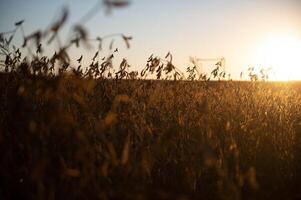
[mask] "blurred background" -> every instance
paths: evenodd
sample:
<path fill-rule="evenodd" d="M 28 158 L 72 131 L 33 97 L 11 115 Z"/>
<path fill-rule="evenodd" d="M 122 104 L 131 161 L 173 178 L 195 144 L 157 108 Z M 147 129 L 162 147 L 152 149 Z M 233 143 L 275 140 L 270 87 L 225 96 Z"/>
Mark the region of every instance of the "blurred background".
<path fill-rule="evenodd" d="M 27 35 L 38 29 L 45 29 L 54 21 L 64 6 L 71 12 L 68 21 L 60 35 L 62 39 L 66 37 L 71 26 L 79 22 L 84 15 L 92 9 L 99 7 L 94 15 L 82 25 L 89 31 L 89 37 L 94 38 L 114 33 L 122 33 L 133 36 L 130 49 L 116 39 L 116 45 L 119 49 L 120 60 L 123 57 L 127 58 L 133 70 L 141 70 L 145 65 L 147 59 L 152 53 L 164 57 L 169 50 L 174 56 L 174 64 L 184 72 L 189 63 L 189 56 L 200 58 L 226 58 L 226 70 L 235 79 L 239 79 L 241 71 L 245 71 L 252 66 L 263 68 L 274 67 L 274 80 L 301 79 L 300 65 L 298 58 L 301 54 L 301 0 L 254 0 L 250 1 L 230 0 L 226 1 L 212 0 L 191 0 L 187 1 L 181 0 L 132 0 L 126 8 L 115 9 L 110 12 L 104 7 L 101 1 L 95 0 L 86 1 L 78 0 L 54 0 L 50 1 L 42 0 L 0 0 L 0 32 L 8 31 L 14 28 L 14 22 L 25 19 L 24 27 Z M 97 49 L 72 48 L 69 52 L 72 58 L 77 58 L 84 54 L 84 62 L 89 63 Z M 215 63 L 207 62 L 202 65 L 204 72 L 210 72 Z M 18 36 L 14 42 L 17 46 L 22 44 L 22 37 Z M 49 49 L 47 53 L 54 54 Z"/>

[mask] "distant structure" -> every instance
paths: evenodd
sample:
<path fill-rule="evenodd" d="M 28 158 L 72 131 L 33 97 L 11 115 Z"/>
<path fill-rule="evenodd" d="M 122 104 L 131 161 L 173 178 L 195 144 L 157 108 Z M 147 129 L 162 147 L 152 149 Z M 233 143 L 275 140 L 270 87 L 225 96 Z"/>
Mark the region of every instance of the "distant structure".
<path fill-rule="evenodd" d="M 207 62 L 212 62 L 216 61 L 217 63 L 214 65 L 218 65 L 222 67 L 224 71 L 225 69 L 226 71 L 225 67 L 226 65 L 226 61 L 224 57 L 220 57 L 222 58 L 196 58 L 196 59 L 199 63 L 201 68 L 203 67 L 202 63 Z"/>
<path fill-rule="evenodd" d="M 225 67 L 226 69 L 226 61 L 224 57 L 216 58 L 202 58 L 190 57 L 190 61 L 196 66 L 196 71 L 197 69 L 198 74 L 202 74 L 204 72 L 203 65 L 206 62 L 216 62 L 215 65 L 216 67 L 220 67 L 223 72 L 227 71 L 226 70 Z"/>

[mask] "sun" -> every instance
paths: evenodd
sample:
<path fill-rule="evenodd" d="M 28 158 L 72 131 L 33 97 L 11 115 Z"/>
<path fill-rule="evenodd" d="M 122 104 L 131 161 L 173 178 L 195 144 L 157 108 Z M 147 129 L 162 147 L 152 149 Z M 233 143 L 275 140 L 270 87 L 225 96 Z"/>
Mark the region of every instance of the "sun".
<path fill-rule="evenodd" d="M 291 34 L 277 34 L 270 36 L 262 43 L 259 51 L 261 59 L 260 64 L 264 68 L 270 68 L 269 77 L 270 75 L 270 80 L 279 81 L 284 81 L 301 80 L 301 37 Z"/>

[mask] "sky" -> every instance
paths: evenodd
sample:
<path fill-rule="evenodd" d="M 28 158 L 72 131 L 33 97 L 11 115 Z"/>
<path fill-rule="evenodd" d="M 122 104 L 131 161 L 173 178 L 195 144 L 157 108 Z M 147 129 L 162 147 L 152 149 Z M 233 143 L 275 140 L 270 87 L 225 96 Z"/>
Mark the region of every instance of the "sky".
<path fill-rule="evenodd" d="M 120 56 L 127 58 L 133 69 L 140 70 L 145 66 L 147 58 L 152 54 L 163 57 L 170 51 L 173 55 L 175 65 L 184 72 L 189 64 L 189 57 L 206 58 L 219 58 L 224 57 L 226 61 L 226 71 L 232 74 L 232 78 L 238 78 L 239 74 L 252 66 L 268 68 L 271 64 L 277 66 L 277 72 L 290 71 L 287 75 L 294 79 L 301 79 L 301 65 L 297 58 L 301 53 L 301 0 L 295 0 L 131 0 L 131 5 L 123 9 L 114 10 L 109 16 L 105 9 L 97 4 L 99 0 L 82 1 L 82 0 L 0 0 L 0 33 L 13 29 L 16 21 L 25 19 L 25 32 L 29 34 L 35 30 L 46 28 L 55 18 L 63 6 L 69 7 L 70 17 L 63 31 L 62 36 L 66 35 L 71 26 L 79 21 L 81 17 L 96 5 L 100 7 L 99 12 L 83 25 L 89 30 L 90 38 L 115 33 L 122 33 L 133 36 L 130 50 L 126 49 L 122 41 L 116 40 L 116 44 L 119 48 Z M 76 57 L 84 54 L 87 62 L 94 54 L 96 50 L 72 49 L 70 53 Z M 214 63 L 205 61 L 202 68 L 203 72 L 210 72 Z"/>

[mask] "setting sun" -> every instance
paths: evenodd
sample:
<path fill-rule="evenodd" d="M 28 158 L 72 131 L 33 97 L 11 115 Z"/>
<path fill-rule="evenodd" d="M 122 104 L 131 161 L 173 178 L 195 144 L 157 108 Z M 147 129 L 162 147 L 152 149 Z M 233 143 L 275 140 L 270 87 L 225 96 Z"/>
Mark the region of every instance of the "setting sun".
<path fill-rule="evenodd" d="M 277 35 L 275 34 L 267 39 L 262 45 L 259 51 L 261 59 L 260 64 L 264 68 L 270 68 L 270 76 L 271 80 L 282 81 L 295 80 L 299 80 L 301 77 L 300 69 L 301 65 L 300 59 L 301 51 L 301 38 L 296 36 L 292 34 L 281 34 Z"/>

